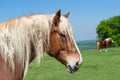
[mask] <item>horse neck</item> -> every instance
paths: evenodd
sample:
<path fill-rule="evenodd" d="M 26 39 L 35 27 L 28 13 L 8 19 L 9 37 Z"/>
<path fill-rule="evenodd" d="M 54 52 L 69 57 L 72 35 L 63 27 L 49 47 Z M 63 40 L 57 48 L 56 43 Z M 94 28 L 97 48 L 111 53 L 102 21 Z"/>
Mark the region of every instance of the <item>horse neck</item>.
<path fill-rule="evenodd" d="M 31 47 L 30 45 L 31 49 L 29 61 L 30 64 L 35 58 L 36 57 L 35 48 L 32 42 L 30 43 Z"/>
<path fill-rule="evenodd" d="M 52 21 L 51 16 L 47 15 L 38 15 L 36 16 L 34 16 L 32 17 L 37 19 L 33 20 L 35 21 L 35 25 L 33 22 L 34 27 L 33 25 L 32 28 L 30 28 L 29 32 L 30 30 L 31 34 L 30 32 L 31 38 L 32 49 L 31 50 L 32 50 L 31 53 L 31 54 L 33 57 L 36 56 L 38 64 L 40 63 L 40 59 L 42 56 L 43 52 L 47 51 L 46 50 L 46 48 L 49 44 L 50 30 L 52 24 L 51 19 Z M 35 49 L 33 51 L 33 48 Z M 35 17 L 39 17 L 37 18 Z"/>
<path fill-rule="evenodd" d="M 13 58 L 16 57 L 17 57 L 17 58 L 19 62 L 22 67 L 23 70 L 24 68 L 24 73 L 26 74 L 28 66 L 28 65 L 35 57 L 36 55 L 37 59 L 37 63 L 39 64 L 44 51 L 44 46 L 46 46 L 49 42 L 48 43 L 49 39 L 50 28 L 51 22 L 48 22 L 52 20 L 50 20 L 46 17 L 42 15 L 43 16 L 39 15 L 34 15 L 28 18 L 29 17 L 23 17 L 19 19 L 20 18 L 16 19 L 14 19 L 11 21 L 12 20 L 8 21 L 12 23 L 4 22 L 4 24 L 1 23 L 0 25 L 1 29 L 0 35 L 4 35 L 2 36 L 0 36 L 0 46 L 3 54 L 1 54 L 2 57 L 6 59 L 8 58 L 8 55 L 6 54 L 11 53 L 9 54 L 10 56 L 10 60 L 8 61 L 13 68 L 14 71 L 14 63 Z M 9 39 L 9 43 L 8 43 L 9 45 L 6 44 L 5 40 L 6 40 Z M 7 35 L 7 37 L 3 37 L 5 36 Z M 7 27 L 6 25 L 7 23 Z"/>
<path fill-rule="evenodd" d="M 112 41 L 111 38 L 106 38 L 105 41 L 107 42 L 111 42 Z"/>
<path fill-rule="evenodd" d="M 29 61 L 28 63 L 30 63 L 36 56 L 37 64 L 40 64 L 41 59 L 43 55 L 44 51 L 46 51 L 45 48 L 47 44 L 48 46 L 49 41 L 48 43 L 49 39 L 50 29 L 50 24 L 49 19 L 46 18 L 44 14 L 44 16 L 42 15 L 43 16 L 39 15 L 35 15 L 35 17 L 33 14 L 32 18 L 34 18 L 34 20 L 32 24 L 31 24 L 27 27 L 30 40 L 30 45 L 29 49 L 30 47 L 30 52 L 28 57 Z M 26 68 L 24 72 L 25 72 L 24 77 L 26 75 L 28 64 L 25 65 Z"/>

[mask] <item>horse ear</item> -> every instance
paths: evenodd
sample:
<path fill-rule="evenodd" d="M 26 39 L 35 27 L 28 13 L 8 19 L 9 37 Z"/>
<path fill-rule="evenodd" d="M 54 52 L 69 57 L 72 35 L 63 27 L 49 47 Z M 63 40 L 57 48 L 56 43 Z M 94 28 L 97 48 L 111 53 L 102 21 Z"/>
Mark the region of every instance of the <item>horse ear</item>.
<path fill-rule="evenodd" d="M 61 10 L 58 10 L 55 15 L 53 19 L 53 22 L 56 27 L 58 24 L 59 24 L 61 15 Z"/>
<path fill-rule="evenodd" d="M 64 17 L 68 18 L 68 17 L 70 13 L 69 11 L 68 13 L 64 14 Z"/>

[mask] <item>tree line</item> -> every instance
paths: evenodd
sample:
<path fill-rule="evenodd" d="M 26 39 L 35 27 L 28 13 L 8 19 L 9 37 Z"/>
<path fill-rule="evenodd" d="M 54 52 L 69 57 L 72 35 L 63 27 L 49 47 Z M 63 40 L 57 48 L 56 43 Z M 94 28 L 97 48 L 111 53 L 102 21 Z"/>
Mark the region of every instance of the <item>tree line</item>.
<path fill-rule="evenodd" d="M 99 24 L 97 26 L 96 31 L 98 40 L 104 40 L 106 38 L 111 37 L 114 41 L 113 46 L 120 46 L 120 15 L 116 16 L 114 16 L 106 20 L 101 20 Z"/>

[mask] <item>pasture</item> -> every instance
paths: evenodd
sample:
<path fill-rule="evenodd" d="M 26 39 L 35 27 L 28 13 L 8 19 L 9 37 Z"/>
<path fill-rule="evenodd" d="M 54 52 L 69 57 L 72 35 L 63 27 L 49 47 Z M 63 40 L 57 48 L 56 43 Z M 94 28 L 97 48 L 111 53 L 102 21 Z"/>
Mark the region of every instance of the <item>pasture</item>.
<path fill-rule="evenodd" d="M 81 50 L 82 55 L 83 59 L 83 63 L 81 67 L 78 71 L 73 74 L 68 73 L 66 70 L 65 66 L 64 66 L 56 60 L 53 58 L 52 58 L 45 54 L 43 58 L 39 67 L 36 67 L 36 63 L 34 60 L 29 66 L 28 72 L 25 79 L 26 80 L 120 80 L 120 48 L 112 48 L 108 49 L 108 52 L 106 52 L 103 51 L 99 54 L 96 49 L 88 50 Z"/>

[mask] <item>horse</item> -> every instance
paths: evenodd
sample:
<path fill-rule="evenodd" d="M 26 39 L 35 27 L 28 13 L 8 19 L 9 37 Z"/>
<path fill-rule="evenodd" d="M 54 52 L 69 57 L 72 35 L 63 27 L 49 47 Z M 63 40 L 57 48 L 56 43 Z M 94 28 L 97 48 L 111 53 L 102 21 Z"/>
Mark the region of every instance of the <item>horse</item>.
<path fill-rule="evenodd" d="M 106 48 L 105 49 L 105 52 L 107 52 L 107 49 L 109 45 L 109 43 L 113 42 L 112 38 L 107 38 L 104 40 L 100 40 L 97 42 L 97 46 L 98 52 L 101 52 L 102 47 Z"/>
<path fill-rule="evenodd" d="M 59 10 L 54 14 L 32 14 L 16 18 L 6 21 L 0 23 L 0 80 L 24 80 L 26 74 L 28 69 L 28 65 L 36 58 L 37 64 L 39 65 L 44 53 L 45 53 L 54 58 L 64 65 L 69 73 L 73 73 L 77 71 L 80 67 L 82 63 L 82 57 L 79 49 L 78 48 L 74 38 L 72 28 L 69 21 L 68 17 L 70 13 L 71 12 L 66 13 L 65 15 L 61 15 L 61 10 Z"/>

